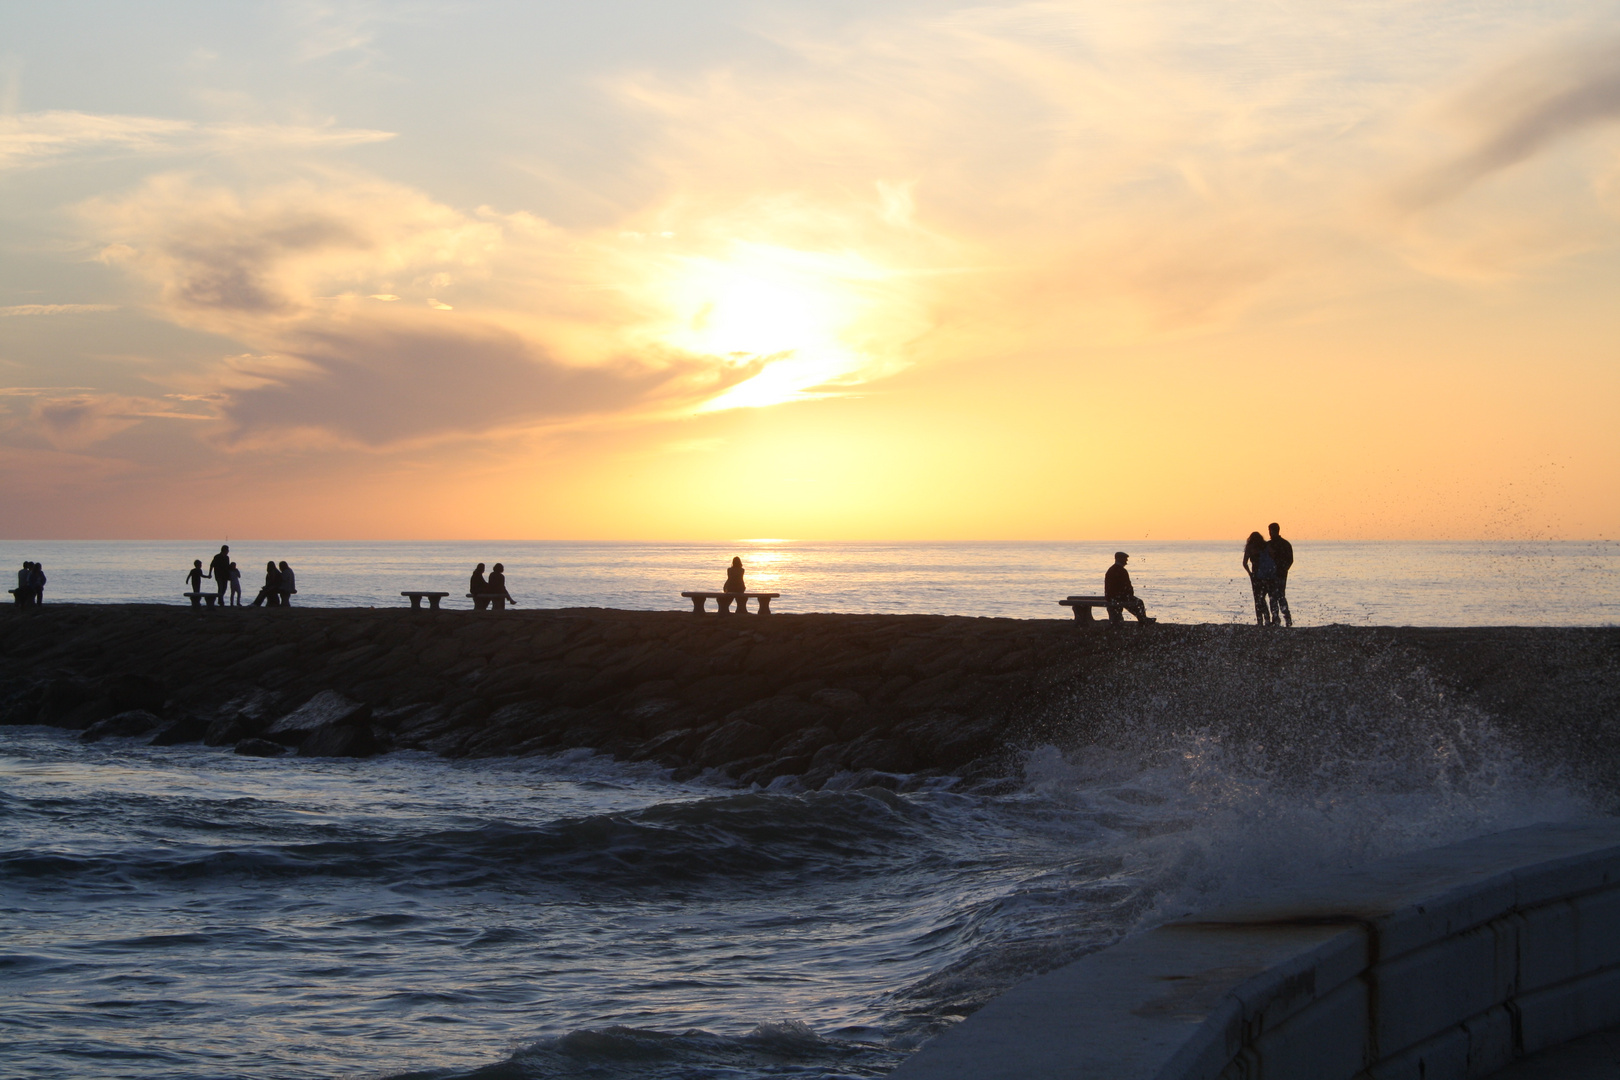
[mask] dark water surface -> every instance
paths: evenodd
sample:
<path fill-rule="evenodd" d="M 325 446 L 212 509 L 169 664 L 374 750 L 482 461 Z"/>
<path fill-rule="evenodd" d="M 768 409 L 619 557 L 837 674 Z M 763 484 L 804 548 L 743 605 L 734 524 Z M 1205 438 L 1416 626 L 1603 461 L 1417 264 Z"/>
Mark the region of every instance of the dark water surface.
<path fill-rule="evenodd" d="M 882 1075 L 931 1034 L 1018 980 L 1106 944 L 1130 930 L 1266 883 L 1474 834 L 1586 812 L 1580 802 L 1493 750 L 1489 730 L 1437 735 L 1432 759 L 1340 763 L 1334 784 L 1283 782 L 1193 736 L 1149 757 L 1036 750 L 1006 785 L 965 790 L 944 779 L 910 790 L 742 791 L 576 751 L 544 759 L 449 761 L 404 752 L 366 761 L 246 758 L 202 747 L 157 749 L 120 739 L 82 746 L 70 732 L 0 728 L 0 1075 L 23 1077 L 617 1077 L 655 1078 L 856 1077 Z"/>

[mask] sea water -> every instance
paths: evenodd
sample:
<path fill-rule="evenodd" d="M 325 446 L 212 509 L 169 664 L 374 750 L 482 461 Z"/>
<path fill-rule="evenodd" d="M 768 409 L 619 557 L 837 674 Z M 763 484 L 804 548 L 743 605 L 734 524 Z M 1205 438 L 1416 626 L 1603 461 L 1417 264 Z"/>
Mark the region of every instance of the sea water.
<path fill-rule="evenodd" d="M 297 604 L 313 606 L 400 606 L 404 589 L 446 591 L 448 607 L 465 607 L 468 578 L 475 564 L 504 563 L 509 592 L 526 608 L 603 607 L 661 611 L 685 607 L 681 591 L 721 588 L 732 556 L 742 557 L 750 589 L 781 593 L 772 609 L 783 612 L 906 612 L 1039 618 L 1068 617 L 1055 602 L 1071 594 L 1098 594 L 1115 549 L 1125 548 L 1138 594 L 1155 617 L 1174 622 L 1249 622 L 1255 615 L 1240 543 L 844 543 L 747 540 L 722 544 L 518 542 L 337 542 L 240 540 L 230 542 L 247 602 L 258 593 L 267 560 L 287 561 L 297 574 Z M 1303 625 L 1613 625 L 1620 620 L 1620 542 L 1315 542 L 1297 538 L 1287 593 L 1296 623 Z M 207 566 L 220 541 L 109 542 L 0 541 L 0 569 L 40 561 L 49 577 L 46 601 L 179 603 L 193 559 Z"/>
<path fill-rule="evenodd" d="M 1521 763 L 1484 718 L 1446 706 L 1383 716 L 1393 699 L 1373 687 L 1355 715 L 1358 737 L 1387 723 L 1387 746 L 1292 777 L 1196 732 L 1168 732 L 1146 753 L 1036 746 L 997 780 L 902 779 L 899 790 L 854 787 L 846 774 L 819 791 L 739 789 L 717 775 L 678 782 L 657 765 L 620 763 L 580 749 L 542 758 L 448 761 L 409 751 L 367 760 L 257 759 L 199 746 L 155 748 L 129 738 L 82 744 L 71 731 L 0 727 L 0 1076 L 153 1080 L 328 1078 L 743 1080 L 882 1076 L 928 1038 L 1011 985 L 1149 925 L 1282 882 L 1501 829 L 1599 812 L 1546 768 Z M 1055 598 L 1094 587 L 1114 545 L 873 545 L 241 544 L 238 559 L 285 558 L 298 569 L 301 603 L 397 605 L 399 587 L 457 587 L 470 562 L 504 560 L 514 593 L 533 606 L 679 607 L 679 589 L 717 584 L 732 553 L 743 555 L 753 585 L 782 592 L 781 610 L 890 610 L 1061 617 Z M 1301 545 L 1291 593 L 1299 622 L 1614 623 L 1616 555 L 1610 545 Z M 15 544 L 2 550 L 46 563 L 52 599 L 171 601 L 199 544 Z M 1230 545 L 1131 545 L 1138 590 L 1168 620 L 1243 622 L 1252 609 Z"/>

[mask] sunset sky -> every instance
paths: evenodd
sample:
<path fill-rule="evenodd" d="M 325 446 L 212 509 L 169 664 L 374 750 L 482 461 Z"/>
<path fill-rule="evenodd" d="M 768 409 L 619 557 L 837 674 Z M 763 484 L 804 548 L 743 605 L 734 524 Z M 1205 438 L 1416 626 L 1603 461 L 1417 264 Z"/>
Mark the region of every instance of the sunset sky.
<path fill-rule="evenodd" d="M 983 5 L 926 1 L 156 3 L 0 2 L 0 535 L 23 537 L 1086 539 L 1239 537 L 1271 520 L 1313 538 L 1616 538 L 1620 528 L 1620 5 L 1582 2 L 1059 2 Z"/>

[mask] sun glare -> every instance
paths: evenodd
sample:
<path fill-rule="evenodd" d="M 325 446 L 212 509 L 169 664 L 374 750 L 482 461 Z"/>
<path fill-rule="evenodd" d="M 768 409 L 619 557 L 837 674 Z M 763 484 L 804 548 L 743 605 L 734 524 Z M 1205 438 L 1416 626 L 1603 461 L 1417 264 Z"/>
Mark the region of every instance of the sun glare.
<path fill-rule="evenodd" d="M 737 244 L 726 259 L 692 257 L 680 260 L 666 290 L 677 319 L 663 335 L 668 343 L 686 351 L 727 358 L 737 366 L 762 364 L 760 372 L 705 403 L 704 411 L 773 405 L 809 396 L 815 388 L 850 378 L 868 364 L 868 358 L 845 342 L 844 337 L 871 304 L 865 290 L 884 273 L 856 255 L 835 256 L 753 244 Z"/>

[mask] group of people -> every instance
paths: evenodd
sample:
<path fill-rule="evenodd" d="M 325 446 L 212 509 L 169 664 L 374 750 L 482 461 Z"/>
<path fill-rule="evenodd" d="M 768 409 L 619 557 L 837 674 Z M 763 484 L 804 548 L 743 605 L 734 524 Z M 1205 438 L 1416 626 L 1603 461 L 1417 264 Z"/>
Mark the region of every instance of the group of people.
<path fill-rule="evenodd" d="M 222 545 L 221 549 L 210 561 L 209 567 L 205 570 L 201 560 L 194 560 L 193 568 L 185 576 L 190 593 L 203 593 L 202 580 L 212 580 L 217 588 L 217 601 L 220 606 L 242 606 L 241 574 L 235 562 L 231 561 L 229 545 Z M 291 607 L 291 596 L 297 592 L 295 574 L 285 561 L 267 561 L 264 586 L 250 606 Z"/>
<path fill-rule="evenodd" d="M 17 575 L 17 588 L 13 592 L 15 603 L 19 606 L 35 606 L 43 603 L 43 590 L 47 580 L 41 564 L 26 560 Z"/>
<path fill-rule="evenodd" d="M 469 594 L 473 600 L 475 610 L 482 611 L 493 605 L 495 610 L 504 610 L 506 603 L 517 603 L 507 590 L 505 582 L 504 565 L 496 562 L 486 578 L 485 573 L 485 564 L 479 563 L 471 575 L 469 585 Z"/>
<path fill-rule="evenodd" d="M 1262 626 L 1293 625 L 1286 595 L 1287 575 L 1294 561 L 1293 545 L 1281 536 L 1279 523 L 1269 524 L 1270 540 L 1257 531 L 1250 534 L 1245 546 L 1242 565 L 1250 577 L 1258 623 Z M 1111 625 L 1123 624 L 1123 613 L 1129 611 L 1139 622 L 1152 623 L 1157 621 L 1147 616 L 1144 602 L 1137 597 L 1126 566 L 1129 556 L 1127 552 L 1117 551 L 1114 564 L 1105 572 L 1104 595 Z"/>

